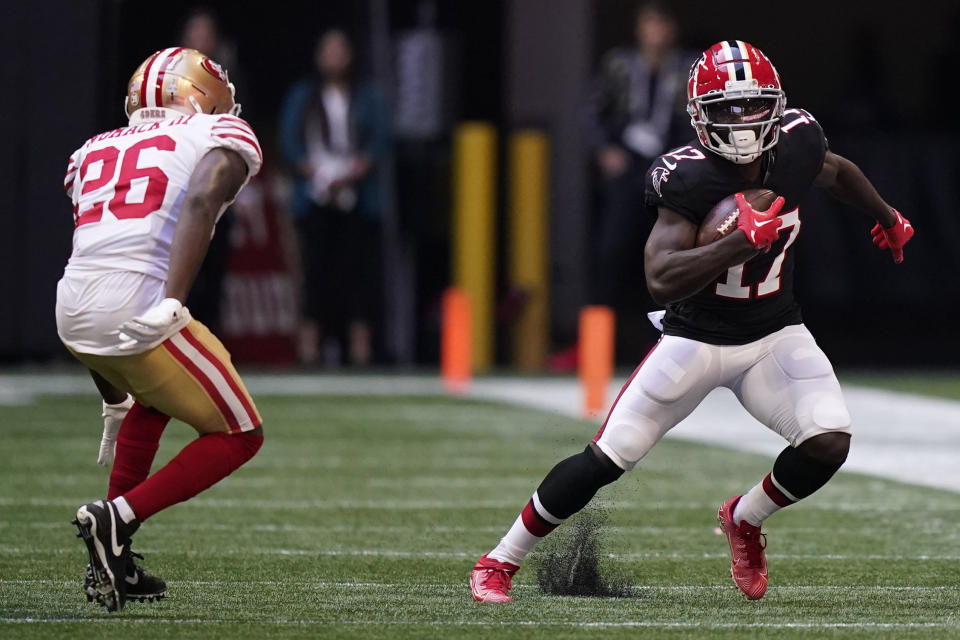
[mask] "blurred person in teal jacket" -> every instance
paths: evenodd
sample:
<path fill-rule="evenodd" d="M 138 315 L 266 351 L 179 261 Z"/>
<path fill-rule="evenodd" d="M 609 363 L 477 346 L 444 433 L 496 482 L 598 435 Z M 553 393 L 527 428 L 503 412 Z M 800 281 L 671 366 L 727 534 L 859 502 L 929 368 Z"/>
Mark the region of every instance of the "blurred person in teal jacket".
<path fill-rule="evenodd" d="M 299 336 L 299 357 L 304 364 L 339 365 L 343 344 L 351 364 L 368 365 L 373 355 L 373 333 L 379 321 L 381 245 L 380 224 L 385 197 L 379 169 L 391 142 L 389 109 L 380 88 L 372 82 L 359 80 L 353 72 L 353 47 L 345 32 L 336 29 L 325 32 L 318 41 L 315 52 L 315 73 L 289 87 L 281 111 L 279 129 L 283 155 L 294 175 L 291 212 L 298 232 L 303 272 L 303 310 Z"/>

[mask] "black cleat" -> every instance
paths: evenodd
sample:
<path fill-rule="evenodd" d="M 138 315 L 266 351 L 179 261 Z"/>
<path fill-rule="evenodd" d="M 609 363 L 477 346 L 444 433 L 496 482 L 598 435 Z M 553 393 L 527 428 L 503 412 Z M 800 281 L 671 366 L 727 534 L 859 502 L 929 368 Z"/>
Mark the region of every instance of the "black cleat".
<path fill-rule="evenodd" d="M 141 602 L 152 602 L 164 598 L 166 594 L 166 584 L 163 579 L 148 572 L 138 565 L 134 559 L 142 560 L 143 556 L 130 550 L 125 575 L 127 601 L 134 600 Z M 92 566 L 87 564 L 83 588 L 89 603 L 95 600 L 99 603 Z"/>
<path fill-rule="evenodd" d="M 127 599 L 134 599 L 141 602 L 158 600 L 165 597 L 167 588 L 165 580 L 146 571 L 136 563 L 135 559 L 143 560 L 143 556 L 134 552 L 130 551 L 128 558 L 127 571 L 125 577 Z"/>
<path fill-rule="evenodd" d="M 127 595 L 127 583 L 125 579 L 128 562 L 132 562 L 129 549 L 130 537 L 140 524 L 136 521 L 127 525 L 123 522 L 115 506 L 109 501 L 99 500 L 80 507 L 73 522 L 87 547 L 92 581 L 88 590 L 86 583 L 84 589 L 89 599 L 95 600 L 109 611 L 116 612 L 123 610 Z"/>

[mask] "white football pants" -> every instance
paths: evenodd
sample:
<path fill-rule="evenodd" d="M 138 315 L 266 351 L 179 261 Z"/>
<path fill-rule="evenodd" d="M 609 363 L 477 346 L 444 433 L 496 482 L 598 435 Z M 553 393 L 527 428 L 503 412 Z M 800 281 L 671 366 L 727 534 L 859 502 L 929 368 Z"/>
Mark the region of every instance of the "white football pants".
<path fill-rule="evenodd" d="M 689 415 L 712 390 L 718 387 L 728 387 L 752 416 L 795 446 L 816 435 L 828 432 L 850 433 L 850 417 L 833 367 L 804 325 L 791 325 L 754 342 L 744 345 L 714 345 L 676 336 L 663 336 L 623 387 L 595 441 L 602 451 L 624 470 L 630 470 L 646 455 L 665 433 Z"/>

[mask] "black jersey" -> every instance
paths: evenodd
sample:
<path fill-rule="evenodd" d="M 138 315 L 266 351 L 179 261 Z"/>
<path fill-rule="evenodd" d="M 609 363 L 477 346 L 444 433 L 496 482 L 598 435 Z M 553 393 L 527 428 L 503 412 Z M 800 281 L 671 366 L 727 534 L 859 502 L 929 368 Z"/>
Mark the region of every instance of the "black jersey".
<path fill-rule="evenodd" d="M 713 344 L 744 344 L 761 338 L 788 325 L 801 323 L 800 309 L 793 296 L 794 244 L 801 228 L 799 203 L 822 169 L 827 145 L 822 129 L 809 113 L 798 108 L 784 112 L 778 144 L 768 153 L 759 183 L 742 178 L 737 165 L 704 148 L 696 141 L 667 153 L 653 162 L 646 175 L 645 205 L 649 213 L 656 216 L 658 207 L 668 208 L 687 218 L 699 227 L 709 211 L 725 197 L 750 188 L 769 188 L 786 199 L 780 215 L 783 221 L 779 238 L 770 251 L 729 269 L 706 287 L 688 298 L 668 305 L 663 324 L 665 334 L 681 336 Z"/>

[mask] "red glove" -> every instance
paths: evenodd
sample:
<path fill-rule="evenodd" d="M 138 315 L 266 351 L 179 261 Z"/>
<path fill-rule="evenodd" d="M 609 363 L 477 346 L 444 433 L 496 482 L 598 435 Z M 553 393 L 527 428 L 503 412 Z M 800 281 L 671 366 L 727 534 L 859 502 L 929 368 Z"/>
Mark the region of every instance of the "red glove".
<path fill-rule="evenodd" d="M 766 211 L 755 211 L 747 201 L 742 193 L 737 193 L 734 198 L 739 212 L 738 221 L 738 229 L 742 230 L 755 248 L 768 251 L 771 245 L 777 240 L 782 220 L 777 216 L 784 203 L 784 197 L 777 197 Z"/>
<path fill-rule="evenodd" d="M 896 223 L 890 228 L 885 228 L 878 222 L 873 228 L 871 232 L 874 244 L 881 250 L 890 249 L 895 263 L 901 263 L 904 258 L 902 248 L 910 239 L 914 234 L 914 230 L 910 222 L 900 214 L 896 209 L 891 210 L 897 217 Z"/>

